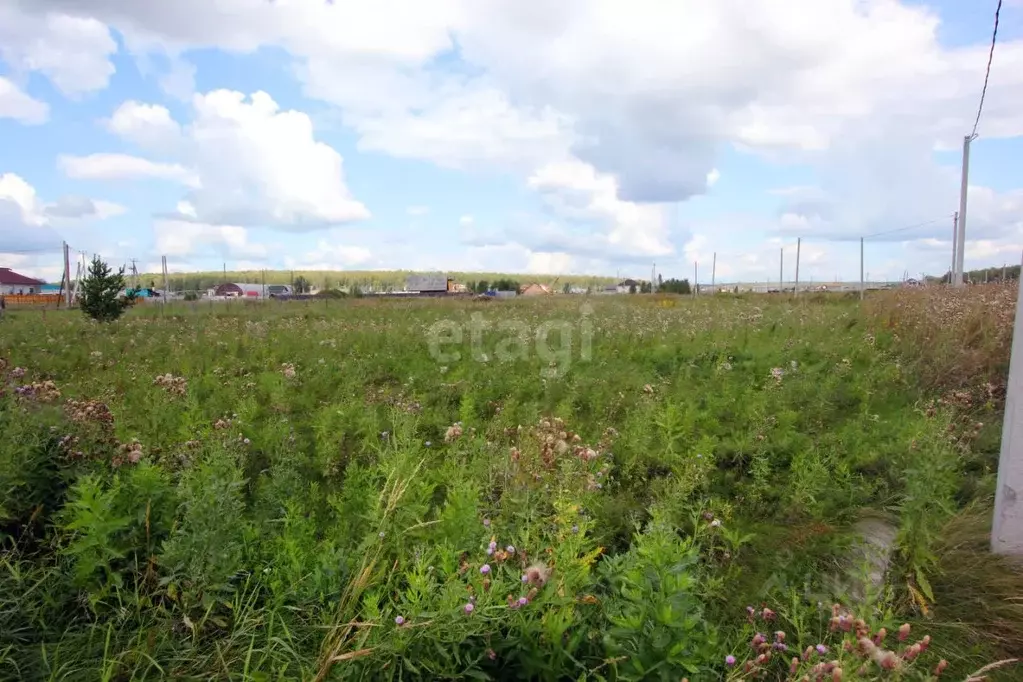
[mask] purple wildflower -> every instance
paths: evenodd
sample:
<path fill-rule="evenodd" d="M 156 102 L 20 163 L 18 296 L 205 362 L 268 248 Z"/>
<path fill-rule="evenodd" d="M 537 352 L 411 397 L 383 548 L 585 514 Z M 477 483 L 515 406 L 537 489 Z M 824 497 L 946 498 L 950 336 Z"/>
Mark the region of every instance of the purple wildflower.
<path fill-rule="evenodd" d="M 828 650 L 826 646 L 822 644 L 819 644 L 815 646 L 817 653 L 823 656 L 827 654 Z"/>
<path fill-rule="evenodd" d="M 515 547 L 512 545 L 508 545 L 505 549 L 506 553 L 510 555 L 514 555 L 515 551 Z"/>
<path fill-rule="evenodd" d="M 399 626 L 403 625 L 405 623 L 405 619 L 400 615 L 398 615 L 394 620 L 395 624 Z"/>
<path fill-rule="evenodd" d="M 736 660 L 735 656 L 731 655 L 727 655 L 725 659 L 725 662 L 728 667 L 732 667 L 736 664 Z"/>
<path fill-rule="evenodd" d="M 490 572 L 491 568 L 488 564 L 483 564 L 480 569 L 480 573 L 484 575 L 488 574 Z"/>
<path fill-rule="evenodd" d="M 464 607 L 464 612 L 467 614 L 471 614 L 474 610 L 475 606 L 471 603 L 466 603 Z"/>
<path fill-rule="evenodd" d="M 517 602 L 520 607 L 525 606 L 529 604 L 529 600 L 525 597 L 520 597 Z"/>
<path fill-rule="evenodd" d="M 491 524 L 491 522 L 488 518 L 484 518 L 483 521 L 483 526 L 489 528 Z"/>

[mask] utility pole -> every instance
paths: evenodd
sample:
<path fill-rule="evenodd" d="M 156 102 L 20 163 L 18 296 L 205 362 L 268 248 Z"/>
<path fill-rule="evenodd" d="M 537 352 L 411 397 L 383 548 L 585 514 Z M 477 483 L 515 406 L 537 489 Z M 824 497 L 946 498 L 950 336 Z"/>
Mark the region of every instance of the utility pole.
<path fill-rule="evenodd" d="M 958 248 L 958 223 L 959 213 L 957 210 L 953 215 L 952 257 L 952 262 L 949 283 L 954 284 L 956 280 L 956 273 L 958 270 L 958 262 L 957 258 Z"/>
<path fill-rule="evenodd" d="M 860 300 L 862 301 L 864 297 L 865 286 L 864 275 L 864 238 L 861 236 L 860 245 Z"/>
<path fill-rule="evenodd" d="M 957 269 L 955 286 L 959 287 L 963 286 L 965 237 L 966 229 L 969 164 L 970 144 L 974 137 L 965 135 L 963 145 L 962 168 L 960 203 L 958 214 L 957 247 L 956 255 L 957 261 Z"/>
<path fill-rule="evenodd" d="M 783 291 L 784 287 L 783 283 L 784 281 L 784 272 L 783 268 L 784 260 L 784 246 L 780 250 L 780 255 L 779 278 L 779 291 Z"/>
<path fill-rule="evenodd" d="M 994 515 L 991 533 L 991 550 L 997 554 L 1023 555 L 1023 505 L 1017 499 L 1018 491 L 1023 491 L 1023 296 L 1017 295 L 1016 313 L 1010 359 L 1010 365 L 1004 413 L 1001 446 L 997 478 Z"/>
<path fill-rule="evenodd" d="M 164 313 L 167 300 L 168 286 L 168 280 L 167 259 L 165 255 L 162 258 L 163 289 L 163 305 L 161 309 Z"/>
<path fill-rule="evenodd" d="M 694 297 L 698 294 L 698 261 L 694 261 L 694 283 L 692 288 Z"/>
<path fill-rule="evenodd" d="M 72 301 L 70 274 L 70 262 L 69 247 L 66 241 L 62 243 L 63 257 L 63 262 L 64 272 L 63 276 L 65 289 L 64 295 L 66 306 L 70 308 Z"/>
<path fill-rule="evenodd" d="M 714 251 L 712 261 L 712 280 L 711 284 L 712 288 L 712 293 L 716 292 L 716 253 Z"/>
<path fill-rule="evenodd" d="M 795 276 L 794 291 L 794 295 L 798 295 L 799 277 L 800 256 L 801 244 L 801 237 L 797 239 L 797 250 L 796 259 Z"/>

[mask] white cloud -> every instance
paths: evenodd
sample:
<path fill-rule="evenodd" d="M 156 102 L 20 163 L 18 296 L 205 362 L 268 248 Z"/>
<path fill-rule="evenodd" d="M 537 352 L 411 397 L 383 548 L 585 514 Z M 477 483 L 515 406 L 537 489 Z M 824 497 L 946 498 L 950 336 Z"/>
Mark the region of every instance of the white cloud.
<path fill-rule="evenodd" d="M 576 259 L 570 254 L 562 252 L 532 252 L 529 256 L 525 270 L 529 273 L 538 274 L 554 274 L 571 273 Z"/>
<path fill-rule="evenodd" d="M 0 176 L 0 198 L 13 204 L 17 211 L 23 224 L 39 226 L 45 224 L 45 218 L 42 213 L 41 206 L 34 189 L 31 185 L 18 175 L 13 173 L 5 173 Z"/>
<path fill-rule="evenodd" d="M 178 178 L 193 188 L 186 198 L 192 210 L 186 218 L 213 225 L 266 226 L 295 231 L 319 229 L 326 226 L 367 218 L 370 214 L 363 204 L 352 198 L 345 182 L 342 157 L 332 147 L 316 140 L 309 115 L 295 110 L 282 111 L 269 95 L 260 91 L 248 97 L 239 92 L 219 90 L 192 97 L 193 119 L 182 127 L 172 120 L 166 108 L 126 101 L 110 118 L 109 128 L 128 139 L 155 149 L 171 149 L 185 165 L 147 162 L 135 158 L 133 166 L 122 155 L 93 155 L 105 160 L 113 156 L 120 164 L 93 163 L 92 176 L 116 176 L 107 166 L 130 165 L 134 173 L 120 172 L 121 176 L 146 174 Z"/>
<path fill-rule="evenodd" d="M 47 223 L 43 205 L 32 186 L 19 175 L 12 173 L 2 173 L 0 177 L 0 250 L 9 253 L 20 251 L 60 250 L 60 238 Z"/>
<path fill-rule="evenodd" d="M 192 255 L 203 255 L 211 249 L 231 258 L 263 258 L 268 254 L 266 245 L 251 242 L 246 228 L 240 226 L 222 225 L 214 225 L 183 220 L 159 219 L 154 224 L 157 251 L 170 257 L 180 258 Z"/>
<path fill-rule="evenodd" d="M 87 197 L 75 195 L 64 195 L 51 204 L 47 204 L 44 208 L 45 215 L 50 218 L 57 219 L 88 219 L 93 218 L 101 220 L 121 215 L 127 212 L 127 208 L 117 203 L 103 200 L 94 200 Z"/>
<path fill-rule="evenodd" d="M 576 238 L 566 237 L 565 246 L 572 246 L 571 251 L 584 253 L 588 251 L 605 255 L 648 257 L 664 256 L 673 253 L 674 249 L 668 238 L 668 226 L 664 206 L 622 201 L 618 182 L 613 176 L 597 172 L 592 166 L 576 159 L 548 164 L 538 169 L 528 180 L 529 186 L 539 192 L 546 202 L 557 214 L 566 218 L 590 221 L 602 228 L 601 232 Z M 555 237 L 555 244 L 558 240 L 556 229 L 547 231 L 547 238 Z"/>
<path fill-rule="evenodd" d="M 181 143 L 181 130 L 177 122 L 173 120 L 168 109 L 160 105 L 150 105 L 131 100 L 121 104 L 104 124 L 110 132 L 148 149 L 165 150 Z"/>
<path fill-rule="evenodd" d="M 406 209 L 406 213 L 411 216 L 421 216 L 426 215 L 430 212 L 430 208 L 427 206 L 410 206 Z"/>
<path fill-rule="evenodd" d="M 146 159 L 123 154 L 109 153 L 98 153 L 82 157 L 76 156 L 62 155 L 58 157 L 58 165 L 64 174 L 71 178 L 93 180 L 118 180 L 147 178 L 171 181 L 193 186 L 199 183 L 193 172 L 178 164 L 156 162 Z"/>
<path fill-rule="evenodd" d="M 462 227 L 467 227 L 473 225 L 475 221 L 473 216 L 468 214 L 460 216 L 459 223 Z"/>
<path fill-rule="evenodd" d="M 115 69 L 110 58 L 117 50 L 117 45 L 106 25 L 95 18 L 72 13 L 53 12 L 34 3 L 20 3 L 16 0 L 0 5 L 0 56 L 13 70 L 25 72 L 35 71 L 44 74 L 66 95 L 75 96 L 106 87 Z"/>
<path fill-rule="evenodd" d="M 44 102 L 35 99 L 20 89 L 15 83 L 8 79 L 0 76 L 0 118 L 10 118 L 25 124 L 31 125 L 44 123 L 49 118 L 49 106 Z"/>
<path fill-rule="evenodd" d="M 293 269 L 314 270 L 342 270 L 369 264 L 372 258 L 372 252 L 367 248 L 361 246 L 342 244 L 335 241 L 319 240 L 315 250 L 309 251 L 299 258 L 286 260 L 288 267 Z"/>

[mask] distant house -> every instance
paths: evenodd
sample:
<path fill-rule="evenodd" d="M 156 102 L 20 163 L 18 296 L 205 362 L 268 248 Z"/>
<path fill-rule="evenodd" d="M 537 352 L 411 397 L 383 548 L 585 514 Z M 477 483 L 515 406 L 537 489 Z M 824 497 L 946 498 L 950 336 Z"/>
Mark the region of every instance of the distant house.
<path fill-rule="evenodd" d="M 261 284 L 243 283 L 223 283 L 214 288 L 214 295 L 218 297 L 261 298 L 269 294 L 269 287 L 265 287 Z"/>
<path fill-rule="evenodd" d="M 447 292 L 449 289 L 449 284 L 453 284 L 453 280 L 450 280 L 446 274 L 442 273 L 432 273 L 428 274 L 414 274 L 407 277 L 405 290 L 410 292 L 433 293 Z"/>
<path fill-rule="evenodd" d="M 642 284 L 641 282 L 633 279 L 624 279 L 617 286 L 617 291 L 620 293 L 630 293 L 633 289 L 638 292 Z"/>
<path fill-rule="evenodd" d="M 524 296 L 528 296 L 547 295 L 552 293 L 550 287 L 546 285 L 538 283 L 532 283 L 525 286 L 520 290 L 520 294 Z"/>
<path fill-rule="evenodd" d="M 0 268 L 0 294 L 13 295 L 35 294 L 40 293 L 42 288 L 46 283 L 42 280 L 32 278 L 15 272 L 8 268 Z"/>

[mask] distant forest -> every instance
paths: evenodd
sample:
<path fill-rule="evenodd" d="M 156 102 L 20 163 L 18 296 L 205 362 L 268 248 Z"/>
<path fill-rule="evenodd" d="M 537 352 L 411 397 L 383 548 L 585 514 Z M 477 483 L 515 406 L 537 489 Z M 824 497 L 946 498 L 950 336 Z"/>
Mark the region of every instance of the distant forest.
<path fill-rule="evenodd" d="M 1021 265 L 1011 265 L 1013 266 L 991 267 L 974 270 L 965 272 L 965 279 L 970 282 L 975 283 L 995 282 L 1017 280 L 1020 278 Z M 947 272 L 939 277 L 928 277 L 928 280 L 944 283 L 948 282 L 951 274 Z"/>

